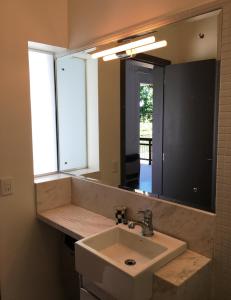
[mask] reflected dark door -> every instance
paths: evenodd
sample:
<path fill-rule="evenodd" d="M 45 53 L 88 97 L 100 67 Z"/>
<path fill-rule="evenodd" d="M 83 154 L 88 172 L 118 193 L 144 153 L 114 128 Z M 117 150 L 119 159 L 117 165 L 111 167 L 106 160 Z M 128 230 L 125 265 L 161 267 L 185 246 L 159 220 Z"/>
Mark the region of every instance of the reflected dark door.
<path fill-rule="evenodd" d="M 121 146 L 121 187 L 132 189 L 140 188 L 146 191 L 156 194 L 162 194 L 162 138 L 163 132 L 162 128 L 163 122 L 163 94 L 164 72 L 164 68 L 171 63 L 170 61 L 144 54 L 139 54 L 134 59 L 122 60 L 121 64 Z M 153 93 L 153 114 L 152 135 L 154 142 L 152 153 L 148 155 L 149 159 L 142 152 L 140 141 L 140 118 L 141 112 L 140 93 L 142 84 L 151 86 Z M 146 161 L 148 160 L 150 168 L 143 168 L 140 163 L 140 158 Z M 148 169 L 148 173 L 144 171 Z M 150 165 L 151 159 L 152 168 Z M 148 145 L 150 150 L 150 145 Z"/>
<path fill-rule="evenodd" d="M 152 139 L 153 143 L 152 150 L 152 193 L 155 195 L 161 195 L 163 186 L 162 185 L 162 174 L 163 172 L 162 167 L 163 145 L 163 116 L 164 110 L 163 112 L 164 94 L 164 68 L 162 67 L 156 66 L 153 73 L 154 89 L 153 112 L 153 124 Z"/>
<path fill-rule="evenodd" d="M 125 100 L 122 109 L 124 112 L 124 118 L 123 123 L 124 132 L 122 132 L 124 141 L 124 148 L 122 152 L 121 159 L 122 162 L 121 167 L 122 178 L 121 182 L 121 186 L 133 189 L 140 189 L 140 84 L 144 83 L 151 84 L 153 83 L 153 66 L 148 64 L 129 59 L 124 62 L 123 68 L 124 68 L 123 72 L 125 76 L 124 81 Z M 151 177 L 150 179 L 150 187 L 151 185 Z"/>
<path fill-rule="evenodd" d="M 163 196 L 196 206 L 211 210 L 212 189 L 214 156 L 214 143 L 213 139 L 214 127 L 214 118 L 216 91 L 216 60 L 201 61 L 167 66 L 165 70 L 164 109 L 163 148 Z"/>

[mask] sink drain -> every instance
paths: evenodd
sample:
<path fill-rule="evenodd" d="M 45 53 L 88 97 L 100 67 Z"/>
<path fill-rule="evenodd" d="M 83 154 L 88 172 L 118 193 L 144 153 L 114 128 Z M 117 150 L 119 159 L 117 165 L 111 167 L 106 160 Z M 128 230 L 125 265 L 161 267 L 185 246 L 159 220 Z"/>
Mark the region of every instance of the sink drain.
<path fill-rule="evenodd" d="M 137 262 L 133 259 L 126 259 L 124 262 L 126 265 L 131 266 L 135 265 L 136 263 Z"/>

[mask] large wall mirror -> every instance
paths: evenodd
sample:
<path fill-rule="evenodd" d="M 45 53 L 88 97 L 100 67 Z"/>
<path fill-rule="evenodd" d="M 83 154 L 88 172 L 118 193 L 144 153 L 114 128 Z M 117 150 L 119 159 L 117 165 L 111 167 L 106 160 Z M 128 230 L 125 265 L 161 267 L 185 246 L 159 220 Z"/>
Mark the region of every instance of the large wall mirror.
<path fill-rule="evenodd" d="M 221 10 L 200 15 L 135 36 L 128 37 L 114 43 L 114 47 L 132 43 L 142 39 L 155 37 L 155 43 L 161 47 L 138 47 L 131 50 L 120 51 L 116 54 L 105 53 L 104 58 L 92 58 L 92 54 L 110 48 L 112 45 L 105 45 L 96 49 L 92 49 L 69 55 L 97 62 L 98 83 L 99 157 L 99 168 L 83 175 L 106 184 L 144 193 L 148 195 L 176 202 L 209 211 L 215 211 L 217 123 L 219 92 L 219 69 L 221 41 Z M 80 171 L 72 170 L 67 170 L 70 174 L 78 175 Z"/>

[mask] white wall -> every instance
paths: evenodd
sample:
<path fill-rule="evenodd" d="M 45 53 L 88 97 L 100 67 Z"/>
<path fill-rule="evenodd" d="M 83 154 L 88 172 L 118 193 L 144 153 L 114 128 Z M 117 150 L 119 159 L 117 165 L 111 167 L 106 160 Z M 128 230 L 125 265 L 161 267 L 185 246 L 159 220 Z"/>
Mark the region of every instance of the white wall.
<path fill-rule="evenodd" d="M 35 207 L 32 162 L 32 150 L 30 110 L 29 81 L 27 43 L 30 40 L 64 47 L 68 46 L 67 9 L 67 0 L 42 0 L 38 1 L 24 0 L 8 0 L 0 3 L 0 42 L 1 48 L 0 63 L 1 67 L 0 78 L 0 177 L 11 176 L 15 179 L 15 192 L 13 196 L 0 197 L 0 275 L 2 300 L 42 300 L 63 299 L 61 287 L 58 276 L 57 267 L 58 259 L 56 249 L 60 237 L 52 230 L 43 225 L 39 224 L 35 217 Z"/>

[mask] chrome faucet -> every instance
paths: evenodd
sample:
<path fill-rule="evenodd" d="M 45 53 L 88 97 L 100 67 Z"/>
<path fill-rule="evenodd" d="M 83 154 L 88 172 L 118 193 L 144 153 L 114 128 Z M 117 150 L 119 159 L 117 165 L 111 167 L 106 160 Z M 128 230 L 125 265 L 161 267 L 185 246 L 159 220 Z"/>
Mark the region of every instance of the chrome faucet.
<path fill-rule="evenodd" d="M 145 236 L 149 237 L 153 235 L 154 234 L 154 230 L 152 220 L 152 211 L 148 209 L 144 211 L 138 211 L 138 214 L 143 214 L 144 217 L 143 221 L 139 221 L 137 220 L 131 221 L 128 223 L 128 227 L 131 229 L 134 229 L 136 225 L 137 225 L 141 226 L 142 230 L 142 235 Z"/>

